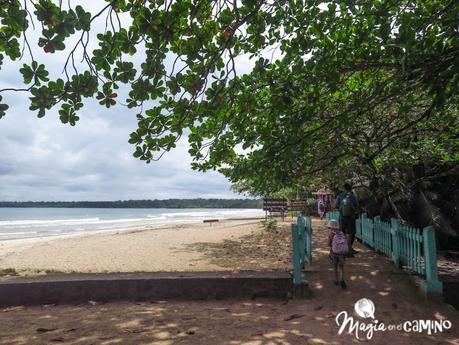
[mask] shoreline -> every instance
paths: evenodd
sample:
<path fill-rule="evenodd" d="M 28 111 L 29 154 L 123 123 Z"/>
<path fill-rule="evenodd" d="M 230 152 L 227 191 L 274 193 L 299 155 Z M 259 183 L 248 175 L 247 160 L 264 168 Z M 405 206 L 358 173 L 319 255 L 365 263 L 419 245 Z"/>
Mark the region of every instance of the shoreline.
<path fill-rule="evenodd" d="M 133 225 L 128 227 L 124 227 L 108 229 L 100 229 L 96 230 L 84 231 L 74 233 L 54 234 L 42 236 L 23 238 L 1 239 L 0 243 L 5 242 L 9 243 L 14 241 L 18 243 L 23 242 L 31 242 L 43 240 L 44 241 L 55 239 L 57 240 L 60 239 L 78 237 L 83 237 L 92 235 L 105 234 L 109 234 L 114 232 L 127 231 L 149 230 L 158 229 L 168 226 L 168 225 L 185 224 L 200 222 L 199 220 L 191 220 L 189 221 L 181 221 L 166 223 L 160 223 L 149 225 Z"/>
<path fill-rule="evenodd" d="M 46 241 L 54 239 L 59 239 L 102 234 L 109 234 L 114 232 L 145 231 L 159 229 L 164 229 L 171 228 L 176 225 L 185 225 L 190 224 L 203 223 L 203 220 L 182 220 L 172 221 L 165 223 L 160 223 L 145 225 L 134 225 L 126 227 L 92 230 L 73 233 L 54 234 L 42 236 L 22 238 L 0 239 L 0 248 L 3 243 L 10 243 L 14 242 L 19 244 L 31 242 L 35 242 Z M 221 218 L 217 220 L 219 224 L 230 221 L 247 221 L 264 220 L 264 217 L 245 217 L 243 218 Z M 209 226 L 205 222 L 203 226 Z"/>
<path fill-rule="evenodd" d="M 88 231 L 73 233 L 59 234 L 43 236 L 23 238 L 3 239 L 0 240 L 0 257 L 1 255 L 2 245 L 6 243 L 14 245 L 32 245 L 41 242 L 45 242 L 70 238 L 74 238 L 92 236 L 107 234 L 107 235 L 116 234 L 119 232 L 127 233 L 134 232 L 140 232 L 154 230 L 162 230 L 173 229 L 177 226 L 184 225 L 203 223 L 203 220 L 195 220 L 183 221 L 174 221 L 167 223 L 160 223 L 148 225 L 135 225 L 127 227 L 123 227 L 110 229 Z M 238 221 L 248 221 L 263 220 L 265 217 L 250 217 L 246 218 L 236 218 L 218 219 L 218 223 L 222 224 L 227 222 Z M 203 227 L 211 227 L 204 222 Z"/>

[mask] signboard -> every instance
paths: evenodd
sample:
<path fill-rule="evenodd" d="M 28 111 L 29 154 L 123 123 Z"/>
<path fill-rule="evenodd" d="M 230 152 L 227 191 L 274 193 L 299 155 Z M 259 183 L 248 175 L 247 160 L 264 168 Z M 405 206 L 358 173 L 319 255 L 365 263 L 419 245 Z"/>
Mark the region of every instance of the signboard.
<path fill-rule="evenodd" d="M 263 202 L 263 209 L 264 211 L 273 212 L 283 212 L 287 211 L 288 207 L 288 203 L 286 199 L 264 199 Z"/>
<path fill-rule="evenodd" d="M 291 199 L 288 209 L 290 211 L 295 211 L 304 212 L 307 208 L 307 200 L 305 199 L 293 199 L 292 201 Z"/>

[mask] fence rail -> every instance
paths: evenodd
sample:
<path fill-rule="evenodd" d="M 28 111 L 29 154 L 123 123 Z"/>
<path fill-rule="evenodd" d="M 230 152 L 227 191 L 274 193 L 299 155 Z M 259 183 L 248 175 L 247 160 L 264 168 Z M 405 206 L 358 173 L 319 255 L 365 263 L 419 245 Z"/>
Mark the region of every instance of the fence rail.
<path fill-rule="evenodd" d="M 325 217 L 327 221 L 333 219 L 335 219 L 339 221 L 340 219 L 340 215 L 339 211 L 330 211 L 326 213 Z"/>
<path fill-rule="evenodd" d="M 292 237 L 292 251 L 293 273 L 293 284 L 298 285 L 306 284 L 302 277 L 302 270 L 306 262 L 311 263 L 312 261 L 312 247 L 311 243 L 312 239 L 312 222 L 310 217 L 303 217 L 299 212 L 297 215 L 297 223 L 291 225 Z"/>
<path fill-rule="evenodd" d="M 402 224 L 398 219 L 392 218 L 390 223 L 382 221 L 379 216 L 372 219 L 368 218 L 366 213 L 362 213 L 356 221 L 356 237 L 364 243 L 373 248 L 378 252 L 390 257 L 398 267 L 404 266 L 423 277 L 421 287 L 425 293 L 431 294 L 442 295 L 442 284 L 438 279 L 435 233 L 433 227 L 426 227 L 422 230 Z M 326 214 L 326 220 L 334 219 L 340 221 L 340 215 L 338 211 L 333 211 Z"/>

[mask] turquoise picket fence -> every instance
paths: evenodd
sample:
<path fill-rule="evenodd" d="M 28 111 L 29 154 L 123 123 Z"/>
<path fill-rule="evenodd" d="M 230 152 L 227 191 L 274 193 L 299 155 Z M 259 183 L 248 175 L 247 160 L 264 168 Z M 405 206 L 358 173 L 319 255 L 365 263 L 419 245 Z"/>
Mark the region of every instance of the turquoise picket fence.
<path fill-rule="evenodd" d="M 335 219 L 339 221 L 340 219 L 340 212 L 338 211 L 330 211 L 325 214 L 325 218 L 327 221 L 333 219 Z"/>
<path fill-rule="evenodd" d="M 356 221 L 356 237 L 365 244 L 373 248 L 378 252 L 390 257 L 398 267 L 404 267 L 410 269 L 424 278 L 422 282 L 421 287 L 425 293 L 441 295 L 443 290 L 442 284 L 438 278 L 435 232 L 432 227 L 426 227 L 422 230 L 402 224 L 398 219 L 392 218 L 390 223 L 382 221 L 379 216 L 372 219 L 368 218 L 366 213 L 362 213 Z M 326 220 L 333 219 L 340 220 L 339 210 L 326 213 Z"/>
<path fill-rule="evenodd" d="M 311 263 L 312 261 L 312 221 L 310 217 L 303 217 L 299 212 L 297 215 L 297 223 L 291 225 L 292 237 L 292 251 L 293 273 L 293 283 L 296 285 L 300 285 L 304 283 L 302 276 L 302 270 L 306 262 Z"/>
<path fill-rule="evenodd" d="M 374 228 L 373 235 L 373 247 L 378 251 L 388 256 L 392 256 L 392 247 L 391 228 L 391 224 L 381 221 L 379 216 L 374 218 L 373 223 Z M 357 235 L 356 233 L 356 237 L 361 238 Z M 359 229 L 358 226 L 357 224 L 357 229 Z"/>
<path fill-rule="evenodd" d="M 382 221 L 379 216 L 375 217 L 372 221 L 364 212 L 359 218 L 356 223 L 356 237 L 369 246 L 374 248 L 378 252 L 390 257 L 398 267 L 404 267 L 409 269 L 418 274 L 424 278 L 421 287 L 426 293 L 438 294 L 441 295 L 443 290 L 442 285 L 438 278 L 435 233 L 433 227 L 426 227 L 421 230 L 401 223 L 398 219 L 392 218 L 390 223 Z"/>
<path fill-rule="evenodd" d="M 374 245 L 374 234 L 373 227 L 374 229 L 374 224 L 373 220 L 365 217 L 362 217 L 360 220 L 361 233 L 361 237 L 360 239 L 365 243 L 373 247 Z M 357 231 L 356 233 L 356 237 L 359 238 L 357 235 Z"/>

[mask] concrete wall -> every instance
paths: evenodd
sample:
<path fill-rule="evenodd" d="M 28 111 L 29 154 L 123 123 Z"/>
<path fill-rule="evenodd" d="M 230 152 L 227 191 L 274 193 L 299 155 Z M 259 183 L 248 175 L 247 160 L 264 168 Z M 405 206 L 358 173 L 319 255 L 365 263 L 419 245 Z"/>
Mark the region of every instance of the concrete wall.
<path fill-rule="evenodd" d="M 0 305 L 7 306 L 15 305 L 42 304 L 82 303 L 90 300 L 99 301 L 134 300 L 138 301 L 168 299 L 218 299 L 238 297 L 273 297 L 286 298 L 292 295 L 292 280 L 290 275 L 285 272 L 242 272 L 236 273 L 220 272 L 203 272 L 201 273 L 147 273 L 107 274 L 80 274 L 49 276 L 30 278 L 11 278 L 0 282 Z"/>

